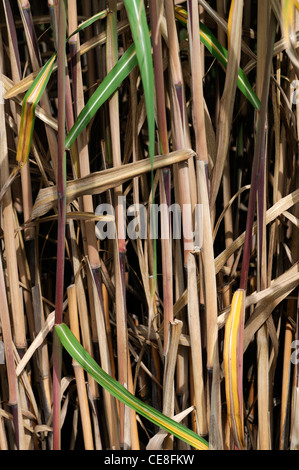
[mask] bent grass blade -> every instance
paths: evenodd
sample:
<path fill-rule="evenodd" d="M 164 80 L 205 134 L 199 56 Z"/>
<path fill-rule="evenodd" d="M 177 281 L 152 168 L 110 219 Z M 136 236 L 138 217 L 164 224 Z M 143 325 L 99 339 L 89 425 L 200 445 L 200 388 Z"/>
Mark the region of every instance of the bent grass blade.
<path fill-rule="evenodd" d="M 209 51 L 218 61 L 225 69 L 227 68 L 228 58 L 228 52 L 219 42 L 209 29 L 202 23 L 200 23 L 200 40 Z M 238 77 L 238 87 L 239 89 L 249 101 L 255 109 L 260 110 L 260 101 L 255 93 L 252 88 L 247 77 L 240 67 Z M 187 26 L 188 17 L 188 13 L 182 8 L 176 5 L 175 10 L 175 15 L 178 20 L 185 26 Z"/>
<path fill-rule="evenodd" d="M 113 68 L 105 77 L 101 83 L 79 115 L 74 125 L 66 138 L 65 144 L 66 149 L 70 149 L 80 132 L 85 128 L 101 106 L 116 90 L 137 64 L 136 50 L 134 44 L 132 44 Z"/>
<path fill-rule="evenodd" d="M 202 438 L 195 433 L 179 423 L 175 422 L 173 419 L 169 418 L 150 406 L 144 403 L 133 395 L 124 387 L 118 382 L 106 373 L 100 367 L 82 346 L 65 323 L 56 326 L 55 329 L 59 337 L 62 344 L 72 358 L 76 360 L 78 364 L 92 376 L 99 384 L 116 398 L 158 426 L 182 440 L 198 450 L 209 450 L 208 443 Z"/>
<path fill-rule="evenodd" d="M 110 10 L 106 9 L 94 15 L 90 18 L 81 23 L 76 30 L 72 32 L 72 34 L 68 36 L 67 41 L 72 37 L 87 27 L 92 25 L 95 22 L 101 19 L 102 19 L 106 18 L 109 11 Z"/>
<path fill-rule="evenodd" d="M 35 109 L 47 85 L 53 71 L 57 55 L 55 53 L 40 70 L 26 94 L 23 101 L 22 108 L 20 130 L 19 139 L 16 158 L 18 167 L 22 167 L 27 162 L 29 154 L 33 131 L 35 118 Z M 81 24 L 67 39 L 67 41 L 73 36 L 96 21 L 105 18 L 107 15 L 107 10 L 104 10 L 95 15 Z M 16 170 L 15 168 L 12 174 L 15 174 Z"/>
<path fill-rule="evenodd" d="M 115 187 L 134 177 L 137 177 L 150 171 L 152 166 L 149 158 L 144 159 L 104 170 L 98 172 L 94 172 L 87 176 L 73 180 L 67 181 L 67 204 L 77 198 L 88 194 L 90 195 L 99 194 Z M 35 202 L 32 213 L 32 220 L 45 214 L 52 208 L 56 207 L 58 199 L 57 185 L 40 189 Z M 183 149 L 160 156 L 154 157 L 154 170 L 156 170 L 182 162 L 196 155 L 192 150 Z"/>

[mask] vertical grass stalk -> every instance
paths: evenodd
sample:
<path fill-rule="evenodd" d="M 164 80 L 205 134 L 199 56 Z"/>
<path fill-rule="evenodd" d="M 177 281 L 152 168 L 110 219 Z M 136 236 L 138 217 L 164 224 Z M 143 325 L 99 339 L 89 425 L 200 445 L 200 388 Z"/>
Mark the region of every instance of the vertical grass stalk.
<path fill-rule="evenodd" d="M 166 168 L 161 171 L 159 184 L 160 186 L 160 202 L 167 210 L 161 210 L 161 225 L 168 236 L 161 240 L 162 260 L 163 284 L 164 325 L 164 353 L 165 355 L 168 342 L 168 333 L 169 325 L 173 320 L 173 280 L 172 249 L 169 210 L 171 202 L 171 173 L 170 168 Z M 162 43 L 159 23 L 162 13 L 159 9 L 160 2 L 154 0 L 150 5 L 152 32 L 153 58 L 156 96 L 157 120 L 160 147 L 162 154 L 166 154 L 169 150 L 167 128 L 167 124 L 165 102 L 165 91 L 162 52 Z"/>
<path fill-rule="evenodd" d="M 126 250 L 125 227 L 124 223 L 125 219 L 125 208 L 123 202 L 123 194 L 122 185 L 114 189 L 113 200 L 113 204 L 115 208 L 116 224 L 116 228 L 117 232 L 114 245 L 115 261 L 115 271 L 116 305 L 117 339 L 119 382 L 126 386 L 128 385 L 128 366 L 126 360 L 128 356 L 127 346 L 126 313 L 126 291 L 125 282 L 126 260 Z M 107 19 L 106 63 L 108 73 L 112 70 L 117 61 L 118 49 L 118 41 L 116 28 L 117 20 L 117 4 L 116 0 L 109 0 L 109 13 Z M 114 167 L 122 165 L 120 135 L 119 110 L 119 102 L 118 91 L 109 99 L 109 107 L 110 129 L 112 158 Z M 130 446 L 129 442 L 125 442 L 125 430 L 129 428 L 129 423 L 124 420 L 128 418 L 124 405 L 120 402 L 119 406 L 120 414 L 120 433 L 121 445 L 126 447 Z"/>
<path fill-rule="evenodd" d="M 55 324 L 59 326 L 62 322 L 63 308 L 64 282 L 65 246 L 66 197 L 66 163 L 65 140 L 65 49 L 66 27 L 66 6 L 64 1 L 61 1 L 59 11 L 58 40 L 58 51 L 57 55 L 58 59 L 58 168 L 57 180 L 58 202 L 58 224 L 57 247 L 56 289 L 55 308 Z M 53 352 L 53 450 L 60 450 L 61 446 L 61 432 L 60 428 L 61 424 L 60 417 L 61 387 L 60 388 L 61 376 L 62 349 L 57 335 L 54 331 Z"/>

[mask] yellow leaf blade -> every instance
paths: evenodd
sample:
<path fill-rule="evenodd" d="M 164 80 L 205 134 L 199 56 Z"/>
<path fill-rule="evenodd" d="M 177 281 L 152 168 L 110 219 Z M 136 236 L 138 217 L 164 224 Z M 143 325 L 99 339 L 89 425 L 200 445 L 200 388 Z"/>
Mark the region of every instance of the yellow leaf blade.
<path fill-rule="evenodd" d="M 223 356 L 225 376 L 225 389 L 227 405 L 227 409 L 229 424 L 237 447 L 240 449 L 245 449 L 244 440 L 243 411 L 242 386 L 242 363 L 243 349 L 242 344 L 244 323 L 245 303 L 245 291 L 239 288 L 235 293 L 233 297 L 230 313 L 227 319 L 225 327 L 224 352 Z"/>

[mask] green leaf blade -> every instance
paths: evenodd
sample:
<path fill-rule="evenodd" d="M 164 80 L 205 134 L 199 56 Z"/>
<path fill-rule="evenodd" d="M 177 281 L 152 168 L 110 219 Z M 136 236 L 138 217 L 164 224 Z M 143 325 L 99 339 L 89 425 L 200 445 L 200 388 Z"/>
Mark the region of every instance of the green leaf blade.
<path fill-rule="evenodd" d="M 70 149 L 77 137 L 88 124 L 105 101 L 114 93 L 124 80 L 137 64 L 136 50 L 134 44 L 132 44 L 113 68 L 105 77 L 97 89 L 91 97 L 79 115 L 68 135 L 65 142 L 66 149 Z"/>
<path fill-rule="evenodd" d="M 143 0 L 125 0 L 124 2 L 131 28 L 133 38 L 136 49 L 137 58 L 141 76 L 144 92 L 146 106 L 149 135 L 149 153 L 152 161 L 154 154 L 155 128 L 154 86 L 154 74 L 151 47 L 150 35 L 147 23 Z"/>
<path fill-rule="evenodd" d="M 200 23 L 200 40 L 209 51 L 225 69 L 227 68 L 228 58 L 228 51 L 220 43 L 210 30 L 202 23 Z M 239 89 L 253 106 L 256 110 L 260 110 L 260 101 L 255 93 L 252 88 L 247 77 L 242 69 L 240 67 L 238 75 L 238 80 L 237 84 Z M 188 14 L 182 7 L 176 6 L 175 13 L 177 19 L 185 26 L 187 26 Z"/>
<path fill-rule="evenodd" d="M 121 401 L 141 415 L 160 427 L 199 450 L 208 450 L 208 443 L 198 435 L 181 424 L 164 415 L 152 407 L 144 403 L 133 395 L 124 387 L 118 382 L 107 374 L 93 359 L 82 346 L 67 326 L 63 323 L 55 326 L 56 332 L 62 344 L 72 358 L 76 360 L 79 365 L 85 370 L 104 388 L 116 398 Z"/>
<path fill-rule="evenodd" d="M 75 35 L 80 32 L 84 29 L 90 26 L 95 22 L 99 20 L 103 19 L 107 17 L 108 11 L 107 9 L 104 10 L 94 15 L 90 18 L 81 23 L 75 31 L 73 31 L 73 33 L 68 36 L 67 41 Z"/>

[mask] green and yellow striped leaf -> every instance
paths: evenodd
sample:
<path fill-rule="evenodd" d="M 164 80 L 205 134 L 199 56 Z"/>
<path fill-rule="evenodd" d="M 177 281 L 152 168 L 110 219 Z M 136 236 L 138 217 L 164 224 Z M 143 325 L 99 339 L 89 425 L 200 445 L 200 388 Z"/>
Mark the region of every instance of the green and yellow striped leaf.
<path fill-rule="evenodd" d="M 150 33 L 148 28 L 143 0 L 124 0 L 125 7 L 127 12 L 133 38 L 136 50 L 137 58 L 144 91 L 148 125 L 149 139 L 149 154 L 152 162 L 154 155 L 155 129 L 155 116 L 154 93 L 154 74 L 151 47 Z"/>
<path fill-rule="evenodd" d="M 19 167 L 23 166 L 27 162 L 30 150 L 35 118 L 35 109 L 47 85 L 53 71 L 57 55 L 58 54 L 54 54 L 41 69 L 26 94 L 23 101 L 22 108 L 20 130 L 16 159 Z M 98 20 L 106 17 L 108 11 L 105 10 L 98 13 L 81 24 L 67 39 L 67 41 L 73 36 Z"/>
<path fill-rule="evenodd" d="M 173 435 L 189 444 L 194 448 L 200 450 L 208 450 L 208 443 L 201 437 L 181 424 L 166 416 L 152 407 L 144 403 L 133 395 L 117 381 L 107 374 L 93 359 L 82 346 L 67 326 L 63 323 L 54 327 L 62 344 L 73 359 L 85 370 L 104 388 L 116 398 L 131 408 L 144 417 Z"/>
<path fill-rule="evenodd" d="M 56 58 L 56 54 L 49 59 L 36 78 L 24 97 L 22 108 L 20 129 L 16 160 L 19 167 L 23 166 L 26 162 L 29 154 L 35 118 L 35 109 L 46 87 L 52 72 Z"/>

